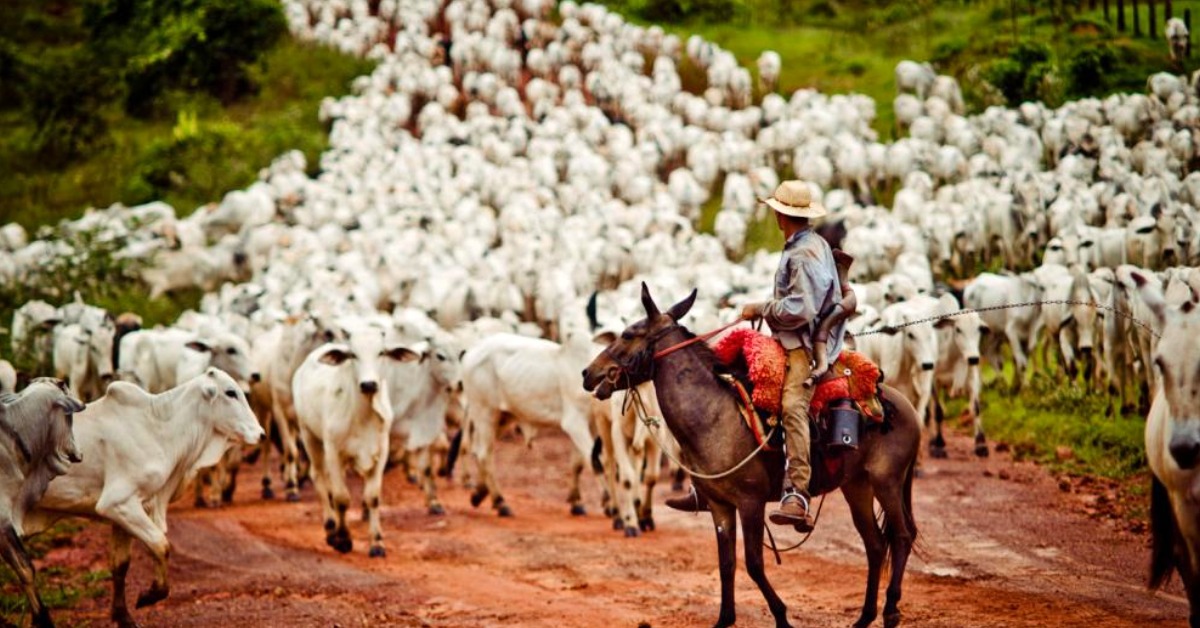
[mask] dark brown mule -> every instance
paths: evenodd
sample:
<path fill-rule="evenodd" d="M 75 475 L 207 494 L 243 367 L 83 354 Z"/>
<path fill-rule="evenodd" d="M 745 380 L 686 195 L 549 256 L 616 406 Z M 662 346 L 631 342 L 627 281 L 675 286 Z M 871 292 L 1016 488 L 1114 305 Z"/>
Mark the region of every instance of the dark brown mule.
<path fill-rule="evenodd" d="M 714 372 L 715 356 L 705 344 L 699 342 L 656 359 L 654 353 L 694 336 L 676 322 L 691 309 L 696 292 L 661 314 L 643 283 L 641 296 L 647 317 L 631 326 L 583 371 L 584 388 L 604 400 L 617 390 L 653 380 L 665 423 L 679 443 L 682 463 L 704 474 L 719 474 L 736 466 L 756 450 L 756 443 L 741 419 L 734 398 Z M 855 526 L 863 540 L 868 559 L 868 578 L 863 609 L 855 626 L 868 626 L 876 618 L 879 581 L 885 557 L 891 554 L 891 574 L 884 610 L 885 626 L 898 626 L 902 579 L 916 533 L 911 507 L 911 490 L 920 432 L 914 409 L 897 391 L 885 387 L 886 427 L 862 430 L 858 450 L 845 455 L 840 478 L 833 478 L 827 489 L 840 488 L 849 504 Z M 736 515 L 740 516 L 745 537 L 744 551 L 747 571 L 764 596 L 778 626 L 789 626 L 785 606 L 765 576 L 763 554 L 764 506 L 780 497 L 784 458 L 778 453 L 761 453 L 734 472 L 716 479 L 693 478 L 697 489 L 709 501 L 716 530 L 722 593 L 721 609 L 715 627 L 734 625 L 734 575 L 736 556 Z M 877 524 L 872 508 L 877 499 L 886 518 L 881 529 Z"/>

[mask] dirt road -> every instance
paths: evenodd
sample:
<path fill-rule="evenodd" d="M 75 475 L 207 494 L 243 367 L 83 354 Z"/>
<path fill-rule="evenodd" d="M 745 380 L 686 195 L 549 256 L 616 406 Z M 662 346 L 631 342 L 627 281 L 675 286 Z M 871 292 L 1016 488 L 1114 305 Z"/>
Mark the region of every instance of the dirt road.
<path fill-rule="evenodd" d="M 442 485 L 445 517 L 427 516 L 419 491 L 396 473 L 385 481 L 384 521 L 388 556 L 383 560 L 366 558 L 365 524 L 353 518 L 354 552 L 341 557 L 325 546 L 319 510 L 309 488 L 300 504 L 257 500 L 257 469 L 245 469 L 235 505 L 214 511 L 176 505 L 170 517 L 172 595 L 158 606 L 134 612 L 145 626 L 505 626 L 674 627 L 711 625 L 719 606 L 717 563 L 710 518 L 658 509 L 657 531 L 627 540 L 600 515 L 598 483 L 588 480 L 584 493 L 593 514 L 570 518 L 566 501 L 567 440 L 551 436 L 538 441 L 531 452 L 516 442 L 501 442 L 498 469 L 516 518 L 500 520 L 488 509 L 471 509 L 465 488 Z M 929 462 L 913 493 L 922 549 L 910 563 L 901 609 L 908 626 L 1185 626 L 1188 609 L 1178 586 L 1153 596 L 1143 588 L 1148 556 L 1145 536 L 1085 513 L 1089 499 L 1064 490 L 1041 469 L 998 455 L 983 461 L 973 459 L 967 440 L 953 440 L 950 460 Z M 837 493 L 828 498 L 812 541 L 767 570 L 797 626 L 848 626 L 857 616 L 865 580 L 865 558 L 842 499 Z M 103 568 L 108 530 L 95 524 L 84 531 L 73 548 L 55 550 L 41 563 Z M 765 603 L 740 566 L 737 587 L 739 626 L 772 626 Z M 56 616 L 64 624 L 107 625 L 108 593 Z M 140 551 L 131 572 L 131 598 L 149 582 L 151 564 Z M 797 537 L 788 530 L 779 534 L 785 543 Z"/>

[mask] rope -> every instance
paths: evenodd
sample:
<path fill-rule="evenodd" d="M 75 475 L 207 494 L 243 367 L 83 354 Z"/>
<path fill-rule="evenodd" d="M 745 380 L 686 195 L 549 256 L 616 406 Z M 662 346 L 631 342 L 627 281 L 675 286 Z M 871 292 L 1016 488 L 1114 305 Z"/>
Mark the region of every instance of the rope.
<path fill-rule="evenodd" d="M 649 428 L 652 437 L 656 442 L 662 452 L 666 454 L 670 461 L 693 476 L 705 479 L 718 479 L 732 474 L 741 469 L 763 450 L 779 426 L 774 427 L 771 432 L 749 455 L 736 465 L 728 470 L 717 474 L 705 474 L 688 467 L 676 458 L 664 444 L 657 434 L 657 429 L 659 422 L 657 417 L 651 417 L 645 407 L 639 391 L 636 387 L 629 387 L 626 399 L 627 404 L 632 400 L 638 419 Z"/>
<path fill-rule="evenodd" d="M 654 353 L 653 358 L 657 360 L 681 349 L 696 343 L 705 341 L 735 326 L 742 321 L 739 319 L 712 331 L 699 335 Z"/>
<path fill-rule="evenodd" d="M 1091 302 L 1068 300 L 1044 300 L 975 308 L 963 309 L 955 312 L 933 316 L 895 325 L 889 325 L 852 334 L 856 337 L 860 336 L 891 332 L 903 328 L 929 322 L 933 322 L 947 318 L 970 313 L 978 313 L 1006 309 L 1056 304 L 1061 305 L 1081 305 L 1109 311 L 1119 316 L 1126 318 L 1156 338 L 1162 338 L 1160 334 L 1147 324 L 1128 313 L 1112 307 Z"/>

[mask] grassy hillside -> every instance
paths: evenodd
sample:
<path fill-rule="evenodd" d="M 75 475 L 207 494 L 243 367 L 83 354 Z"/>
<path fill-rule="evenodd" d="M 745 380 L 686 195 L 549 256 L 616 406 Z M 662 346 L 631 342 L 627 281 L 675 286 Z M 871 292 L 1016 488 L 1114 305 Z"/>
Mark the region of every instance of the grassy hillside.
<path fill-rule="evenodd" d="M 695 33 L 728 49 L 755 72 L 754 61 L 763 50 L 773 49 L 782 56 L 781 92 L 807 87 L 829 92 L 859 92 L 875 98 L 878 110 L 877 128 L 881 138 L 892 138 L 891 101 L 895 94 L 893 67 L 902 59 L 930 61 L 938 71 L 959 77 L 969 106 L 976 110 L 993 102 L 982 82 L 990 65 L 1003 58 L 1021 42 L 1037 42 L 1049 46 L 1051 67 L 1059 81 L 1040 94 L 1046 102 L 1059 103 L 1066 97 L 1122 91 L 1144 91 L 1146 77 L 1156 71 L 1179 71 L 1170 64 L 1163 30 L 1162 3 L 1158 3 L 1157 39 L 1149 38 L 1146 3 L 1140 3 L 1142 37 L 1134 37 L 1131 3 L 1126 3 L 1126 32 L 1117 32 L 1116 2 L 1111 2 L 1111 23 L 1105 21 L 1102 2 L 1078 2 L 1079 9 L 1051 9 L 1068 3 L 1030 2 L 896 2 L 876 0 L 802 0 L 794 2 L 779 0 L 705 0 L 687 3 L 614 0 L 604 3 L 639 22 L 683 3 L 679 21 L 662 26 L 683 38 Z M 1084 52 L 1098 49 L 1111 51 L 1112 59 L 1103 67 L 1098 81 L 1089 77 L 1074 86 L 1069 79 L 1073 60 Z M 1172 2 L 1174 15 L 1182 17 L 1187 8 L 1195 15 L 1193 30 L 1200 27 L 1200 0 Z M 1200 50 L 1183 68 L 1190 71 L 1200 67 Z M 727 19 L 713 19 L 728 9 Z"/>
<path fill-rule="evenodd" d="M 316 117 L 321 98 L 346 93 L 352 78 L 370 71 L 372 64 L 319 47 L 301 44 L 286 38 L 269 51 L 254 71 L 258 93 L 228 106 L 201 92 L 174 91 L 167 96 L 168 107 L 146 120 L 127 116 L 117 102 L 105 106 L 103 113 L 110 133 L 80 159 L 60 165 L 39 158 L 33 148 L 34 122 L 0 87 L 0 168 L 7 176 L 0 178 L 0 225 L 13 220 L 32 228 L 79 215 L 88 207 L 103 207 L 119 201 L 128 204 L 164 199 L 184 215 L 204 203 L 220 200 L 226 191 L 246 187 L 274 157 L 292 148 L 304 151 L 312 168 L 327 144 L 327 133 Z M 33 58 L 69 53 L 81 46 L 87 34 L 81 25 L 82 3 L 17 0 L 3 3 L 0 18 L 12 27 L 10 40 L 20 53 Z"/>

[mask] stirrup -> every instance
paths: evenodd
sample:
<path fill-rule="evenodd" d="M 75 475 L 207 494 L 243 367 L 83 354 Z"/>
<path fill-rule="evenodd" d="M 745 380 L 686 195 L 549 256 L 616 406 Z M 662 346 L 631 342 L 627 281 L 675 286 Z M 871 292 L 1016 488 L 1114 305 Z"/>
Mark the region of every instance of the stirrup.
<path fill-rule="evenodd" d="M 807 515 L 811 516 L 811 512 L 809 499 L 804 495 L 794 489 L 788 489 L 784 494 L 780 501 L 780 507 L 787 503 L 791 499 L 796 499 L 800 501 Z"/>

